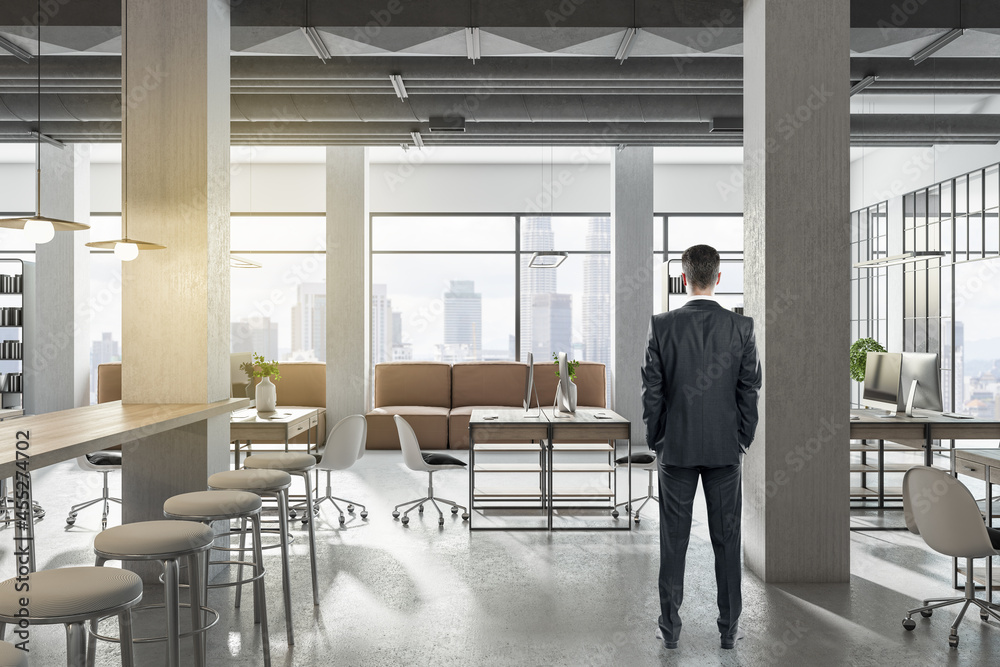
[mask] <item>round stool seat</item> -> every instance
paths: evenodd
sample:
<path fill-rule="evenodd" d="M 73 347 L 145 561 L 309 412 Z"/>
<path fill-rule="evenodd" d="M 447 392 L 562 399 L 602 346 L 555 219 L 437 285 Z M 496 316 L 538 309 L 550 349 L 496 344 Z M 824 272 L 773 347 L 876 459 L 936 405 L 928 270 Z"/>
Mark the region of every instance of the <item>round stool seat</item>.
<path fill-rule="evenodd" d="M 109 560 L 115 560 L 120 556 L 132 559 L 158 559 L 157 556 L 176 556 L 208 548 L 214 542 L 214 534 L 211 528 L 202 524 L 186 521 L 161 520 L 131 523 L 111 528 L 101 532 L 94 540 L 94 551 Z"/>
<path fill-rule="evenodd" d="M 316 466 L 316 458 L 311 454 L 299 452 L 272 452 L 274 453 L 254 454 L 246 458 L 243 462 L 244 467 L 248 469 L 267 469 L 282 470 L 292 472 L 299 472 L 309 470 Z"/>
<path fill-rule="evenodd" d="M 245 515 L 260 510 L 262 503 L 259 495 L 253 493 L 241 491 L 225 491 L 217 490 L 185 493 L 174 496 L 166 500 L 163 507 L 164 514 L 175 517 L 201 517 L 212 520 Z"/>
<path fill-rule="evenodd" d="M 4 641 L 0 641 L 0 667 L 28 667 L 27 652 L 18 649 L 14 645 Z"/>
<path fill-rule="evenodd" d="M 280 470 L 260 469 L 253 469 L 249 470 L 237 470 L 220 472 L 209 476 L 208 485 L 211 489 L 227 490 L 243 490 L 266 491 L 285 488 L 291 486 L 291 478 L 288 473 Z"/>
<path fill-rule="evenodd" d="M 141 597 L 143 589 L 141 578 L 133 572 L 117 568 L 91 567 L 68 567 L 41 571 L 27 575 L 29 590 L 31 618 L 40 621 L 48 618 L 55 619 L 71 617 L 95 617 L 106 611 L 118 608 Z M 28 594 L 16 590 L 17 579 L 8 579 L 0 584 L 0 616 L 13 618 L 20 608 L 20 599 Z"/>

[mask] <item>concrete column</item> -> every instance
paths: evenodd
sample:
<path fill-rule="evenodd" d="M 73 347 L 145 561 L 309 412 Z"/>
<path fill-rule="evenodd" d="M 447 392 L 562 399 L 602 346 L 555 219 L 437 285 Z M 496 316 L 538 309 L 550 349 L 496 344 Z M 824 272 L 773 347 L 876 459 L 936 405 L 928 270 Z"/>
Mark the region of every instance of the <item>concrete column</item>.
<path fill-rule="evenodd" d="M 745 284 L 747 314 L 753 317 L 765 377 L 756 439 L 745 461 L 745 563 L 766 582 L 847 582 L 849 577 L 849 380 L 847 352 L 849 347 L 849 4 L 848 0 L 747 0 L 744 10 Z"/>
<path fill-rule="evenodd" d="M 367 149 L 360 147 L 327 147 L 327 217 L 327 339 L 327 429 L 332 428 L 343 416 L 366 413 L 371 391 L 367 361 L 370 357 L 369 276 L 369 251 L 368 162 Z"/>
<path fill-rule="evenodd" d="M 90 231 L 73 232 L 57 232 L 51 242 L 36 246 L 36 274 L 41 279 L 36 281 L 35 294 L 36 303 L 33 353 L 25 361 L 25 406 L 33 413 L 38 414 L 89 405 L 89 324 L 85 304 L 89 294 L 89 253 L 84 244 L 89 241 Z M 61 219 L 87 223 L 90 217 L 90 151 L 88 145 L 70 145 L 60 148 L 42 143 L 41 148 L 41 214 Z"/>
<path fill-rule="evenodd" d="M 644 355 L 653 302 L 653 148 L 628 146 L 613 153 L 611 164 L 611 200 L 612 234 L 611 274 L 613 288 L 611 294 L 611 365 L 610 372 L 612 409 L 632 422 L 632 442 L 641 445 L 645 439 L 642 418 L 640 369 Z"/>
<path fill-rule="evenodd" d="M 229 90 L 230 26 L 229 3 L 224 0 L 177 0 L 170 2 L 124 0 L 127 16 L 126 44 L 127 88 L 124 93 L 128 111 L 126 164 L 129 237 L 165 244 L 166 250 L 142 251 L 137 260 L 123 263 L 123 401 L 127 403 L 206 403 L 226 399 L 230 394 L 229 363 L 230 268 Z M 124 446 L 123 494 L 125 522 L 162 518 L 162 502 L 172 494 L 204 489 L 208 475 L 228 468 L 229 428 L 228 414 Z"/>

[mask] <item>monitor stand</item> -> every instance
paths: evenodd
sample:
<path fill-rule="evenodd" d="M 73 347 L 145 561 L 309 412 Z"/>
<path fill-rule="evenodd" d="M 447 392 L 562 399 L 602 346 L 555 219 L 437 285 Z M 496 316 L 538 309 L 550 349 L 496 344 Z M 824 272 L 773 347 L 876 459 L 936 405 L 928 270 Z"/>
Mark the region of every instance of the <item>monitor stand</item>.
<path fill-rule="evenodd" d="M 537 390 L 537 386 L 532 382 L 532 389 L 534 393 L 536 408 L 534 413 L 531 412 L 530 407 L 523 412 L 522 418 L 531 419 L 536 419 L 541 417 L 542 413 L 538 397 Z"/>
<path fill-rule="evenodd" d="M 905 413 L 908 418 L 926 419 L 927 417 L 913 414 L 913 403 L 919 380 L 913 379 L 908 394 Z"/>

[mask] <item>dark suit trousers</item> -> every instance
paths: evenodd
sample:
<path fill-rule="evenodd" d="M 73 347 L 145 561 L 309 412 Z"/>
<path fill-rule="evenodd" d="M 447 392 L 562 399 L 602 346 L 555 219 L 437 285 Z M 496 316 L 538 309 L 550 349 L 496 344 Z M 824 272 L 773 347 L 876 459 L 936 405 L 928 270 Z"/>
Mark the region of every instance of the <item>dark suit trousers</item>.
<path fill-rule="evenodd" d="M 661 610 L 659 624 L 665 641 L 678 641 L 682 624 L 678 612 L 682 602 L 686 552 L 688 548 L 694 498 L 700 476 L 706 497 L 710 535 L 714 550 L 719 611 L 718 624 L 720 635 L 728 637 L 735 635 L 742 608 L 741 583 L 741 514 L 742 508 L 741 465 L 687 468 L 666 465 L 659 463 L 660 531 L 661 560 L 659 575 Z"/>

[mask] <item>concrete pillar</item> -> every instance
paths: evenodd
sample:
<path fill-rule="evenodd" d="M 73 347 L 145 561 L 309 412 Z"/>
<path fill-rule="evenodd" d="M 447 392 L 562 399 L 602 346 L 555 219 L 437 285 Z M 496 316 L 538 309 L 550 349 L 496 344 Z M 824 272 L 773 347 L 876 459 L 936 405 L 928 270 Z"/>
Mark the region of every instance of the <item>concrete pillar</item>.
<path fill-rule="evenodd" d="M 612 409 L 632 422 L 632 443 L 641 445 L 645 439 L 642 418 L 640 370 L 647 341 L 647 333 L 653 305 L 653 147 L 627 147 L 613 152 L 611 164 L 611 200 L 612 234 L 611 272 L 613 288 L 611 294 L 611 365 L 610 372 Z"/>
<path fill-rule="evenodd" d="M 744 10 L 745 284 L 747 314 L 753 317 L 765 376 L 756 439 L 745 461 L 745 563 L 766 582 L 847 582 L 850 574 L 849 513 L 849 375 L 848 371 L 849 325 L 849 2 L 845 0 L 747 0 Z"/>
<path fill-rule="evenodd" d="M 129 237 L 165 245 L 167 249 L 141 252 L 137 260 L 123 263 L 122 395 L 125 403 L 207 403 L 227 399 L 230 393 L 229 362 L 230 269 L 229 92 L 230 24 L 229 3 L 224 0 L 176 0 L 172 2 L 124 0 L 127 16 L 126 45 L 127 89 L 123 91 L 128 109 L 126 165 Z M 124 445 L 123 493 L 125 522 L 162 518 L 162 502 L 172 494 L 204 489 L 208 475 L 228 468 L 229 436 L 228 414 L 160 435 Z M 163 473 L 169 461 L 169 476 Z"/>
<path fill-rule="evenodd" d="M 89 324 L 85 304 L 89 294 L 89 253 L 84 244 L 89 241 L 90 231 L 73 232 L 57 232 L 50 242 L 36 246 L 36 271 L 41 280 L 36 281 L 35 294 L 36 301 L 33 351 L 25 361 L 25 405 L 33 413 L 38 414 L 89 405 Z M 42 143 L 41 148 L 41 214 L 61 219 L 88 223 L 90 216 L 90 153 L 88 145 L 70 145 L 60 148 Z"/>
<path fill-rule="evenodd" d="M 326 201 L 327 219 L 327 258 L 326 262 L 327 308 L 327 401 L 327 429 L 332 428 L 344 415 L 365 414 L 371 392 L 367 361 L 370 357 L 369 276 L 369 251 L 368 162 L 367 149 L 362 147 L 327 147 L 327 177 Z"/>

